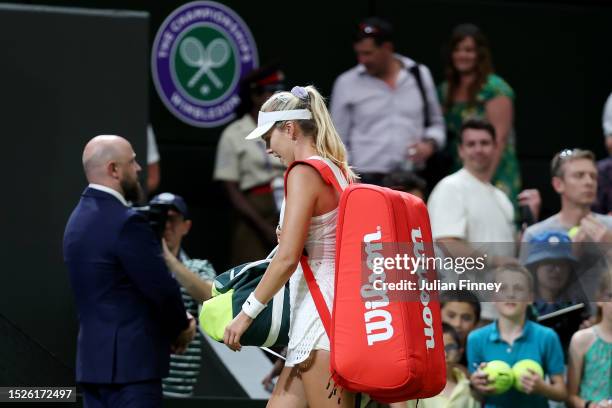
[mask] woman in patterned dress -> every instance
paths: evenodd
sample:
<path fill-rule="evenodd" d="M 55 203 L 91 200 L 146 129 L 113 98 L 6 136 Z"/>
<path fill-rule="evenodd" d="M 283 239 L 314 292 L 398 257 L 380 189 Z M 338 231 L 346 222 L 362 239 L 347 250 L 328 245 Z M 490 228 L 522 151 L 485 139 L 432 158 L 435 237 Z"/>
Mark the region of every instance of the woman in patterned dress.
<path fill-rule="evenodd" d="M 514 92 L 507 82 L 494 73 L 487 40 L 477 26 L 470 24 L 461 24 L 453 30 L 448 50 L 446 81 L 439 86 L 439 96 L 443 106 L 448 134 L 447 150 L 453 160 L 453 169 L 458 170 L 461 166 L 457 148 L 459 130 L 463 122 L 470 118 L 486 119 L 495 127 L 497 138 L 497 147 L 494 159 L 492 183 L 506 193 L 516 207 L 517 199 L 521 186 L 519 164 L 516 156 L 513 126 L 513 109 Z"/>

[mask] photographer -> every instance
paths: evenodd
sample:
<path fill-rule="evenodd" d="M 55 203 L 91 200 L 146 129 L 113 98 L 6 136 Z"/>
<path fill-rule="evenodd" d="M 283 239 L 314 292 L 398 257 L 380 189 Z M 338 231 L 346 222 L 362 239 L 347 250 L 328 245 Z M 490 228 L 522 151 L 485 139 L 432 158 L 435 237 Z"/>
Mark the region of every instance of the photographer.
<path fill-rule="evenodd" d="M 169 351 L 182 352 L 193 338 L 196 329 L 193 317 L 185 312 L 177 282 L 170 275 L 160 255 L 161 247 L 143 215 L 130 208 L 128 201 L 137 202 L 143 191 L 137 179 L 140 168 L 131 144 L 120 136 L 102 135 L 89 140 L 83 152 L 82 161 L 88 185 L 71 215 L 65 230 L 63 248 L 64 259 L 67 266 L 78 312 L 79 332 L 77 344 L 76 379 L 83 392 L 84 407 L 122 406 L 154 408 L 162 406 L 162 393 L 161 378 L 168 374 Z"/>
<path fill-rule="evenodd" d="M 181 247 L 182 240 L 189 232 L 192 225 L 187 206 L 183 198 L 171 193 L 163 193 L 154 197 L 149 203 L 151 214 L 154 214 L 153 224 L 159 223 L 163 224 L 162 243 L 166 264 L 180 284 L 183 302 L 186 310 L 194 316 L 198 315 L 198 306 L 211 297 L 212 282 L 217 274 L 208 260 L 190 259 Z M 179 397 L 186 397 L 191 396 L 199 374 L 201 363 L 201 342 L 203 341 L 201 332 L 197 331 L 194 340 L 187 347 L 186 352 L 182 355 L 172 354 L 170 360 L 170 375 L 162 380 L 164 396 Z"/>

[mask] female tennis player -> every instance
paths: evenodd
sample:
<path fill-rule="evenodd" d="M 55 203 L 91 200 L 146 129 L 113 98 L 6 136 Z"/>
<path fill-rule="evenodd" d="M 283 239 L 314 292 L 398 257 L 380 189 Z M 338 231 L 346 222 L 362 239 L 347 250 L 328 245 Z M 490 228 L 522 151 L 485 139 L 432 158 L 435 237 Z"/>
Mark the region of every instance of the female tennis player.
<path fill-rule="evenodd" d="M 224 342 L 235 351 L 241 349 L 240 338 L 258 314 L 288 280 L 290 285 L 291 324 L 286 362 L 267 407 L 353 407 L 354 395 L 344 390 L 329 399 L 329 373 L 330 344 L 301 270 L 297 269 L 302 252 L 306 249 L 310 265 L 327 305 L 331 309 L 333 302 L 335 267 L 335 238 L 339 196 L 333 186 L 325 183 L 317 170 L 306 164 L 297 164 L 287 175 L 285 208 L 281 215 L 281 237 L 278 250 L 259 284 L 244 304 L 242 310 L 225 329 Z M 273 95 L 261 108 L 256 129 L 248 135 L 246 139 L 265 138 L 268 153 L 279 157 L 289 167 L 294 161 L 321 157 L 338 169 L 349 183 L 356 177 L 347 164 L 345 147 L 334 127 L 323 98 L 313 86 L 293 88 L 291 92 L 283 92 Z"/>

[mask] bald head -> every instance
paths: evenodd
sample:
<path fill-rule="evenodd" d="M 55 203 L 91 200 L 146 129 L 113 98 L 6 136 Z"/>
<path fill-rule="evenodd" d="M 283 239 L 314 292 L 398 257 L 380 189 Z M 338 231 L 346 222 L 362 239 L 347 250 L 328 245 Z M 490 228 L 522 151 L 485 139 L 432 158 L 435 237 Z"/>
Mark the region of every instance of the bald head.
<path fill-rule="evenodd" d="M 129 160 L 133 155 L 132 145 L 125 139 L 119 136 L 111 135 L 101 135 L 93 138 L 87 143 L 83 152 L 82 160 L 85 173 L 87 180 L 91 183 L 99 183 L 106 175 L 106 169 L 109 162 L 122 161 Z"/>

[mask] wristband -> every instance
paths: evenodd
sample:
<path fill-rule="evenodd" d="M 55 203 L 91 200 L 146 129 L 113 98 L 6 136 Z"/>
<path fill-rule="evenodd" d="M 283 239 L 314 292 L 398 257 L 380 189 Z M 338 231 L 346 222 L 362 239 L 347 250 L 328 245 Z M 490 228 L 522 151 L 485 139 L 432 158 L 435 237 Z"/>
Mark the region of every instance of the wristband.
<path fill-rule="evenodd" d="M 592 402 L 593 401 L 590 400 L 586 401 L 584 406 L 585 408 L 589 408 L 592 403 Z"/>
<path fill-rule="evenodd" d="M 242 307 L 243 312 L 248 316 L 253 319 L 257 317 L 266 306 L 257 300 L 253 292 L 252 291 L 247 299 L 243 304 Z"/>

